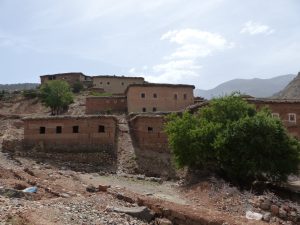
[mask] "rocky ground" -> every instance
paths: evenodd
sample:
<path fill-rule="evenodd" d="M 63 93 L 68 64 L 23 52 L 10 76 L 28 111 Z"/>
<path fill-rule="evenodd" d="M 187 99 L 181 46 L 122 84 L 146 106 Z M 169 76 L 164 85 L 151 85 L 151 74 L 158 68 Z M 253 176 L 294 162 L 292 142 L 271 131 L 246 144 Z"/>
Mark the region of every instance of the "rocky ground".
<path fill-rule="evenodd" d="M 125 160 L 118 164 L 117 172 L 107 168 L 95 167 L 91 165 L 34 158 L 26 158 L 5 153 L 1 151 L 2 140 L 15 139 L 22 139 L 23 131 L 21 117 L 29 113 L 44 114 L 50 113 L 39 104 L 25 100 L 17 100 L 18 106 L 6 102 L 4 106 L 0 107 L 0 224 L 25 225 L 79 224 L 83 225 L 96 224 L 129 224 L 159 224 L 163 225 L 176 224 L 237 224 L 300 224 L 300 210 L 297 203 L 282 199 L 271 193 L 266 193 L 258 195 L 250 191 L 242 191 L 217 178 L 206 178 L 192 185 L 185 185 L 183 180 L 168 181 L 153 177 L 146 177 L 140 174 L 128 174 L 127 167 Z M 71 108 L 70 114 L 83 114 L 83 99 L 78 99 Z M 23 193 L 24 188 L 37 187 L 37 193 Z M 131 161 L 128 168 L 134 168 Z M 127 157 L 122 154 L 121 160 Z M 254 220 L 258 216 L 260 220 Z"/>

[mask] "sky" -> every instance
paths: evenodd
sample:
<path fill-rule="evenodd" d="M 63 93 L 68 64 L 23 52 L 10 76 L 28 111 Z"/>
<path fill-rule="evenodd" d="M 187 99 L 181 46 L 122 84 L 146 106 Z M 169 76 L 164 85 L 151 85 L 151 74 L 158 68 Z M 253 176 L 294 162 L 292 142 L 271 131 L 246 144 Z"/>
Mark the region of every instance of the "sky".
<path fill-rule="evenodd" d="M 297 74 L 300 69 L 300 0 L 150 0 L 13 0 L 0 0 L 0 84 L 11 83 L 39 82 L 39 75 L 69 72 L 82 72 L 87 75 L 116 75 L 143 76 L 150 82 L 192 84 L 201 89 L 210 89 L 225 81 L 237 78 L 270 78 L 278 75 L 291 74 Z"/>

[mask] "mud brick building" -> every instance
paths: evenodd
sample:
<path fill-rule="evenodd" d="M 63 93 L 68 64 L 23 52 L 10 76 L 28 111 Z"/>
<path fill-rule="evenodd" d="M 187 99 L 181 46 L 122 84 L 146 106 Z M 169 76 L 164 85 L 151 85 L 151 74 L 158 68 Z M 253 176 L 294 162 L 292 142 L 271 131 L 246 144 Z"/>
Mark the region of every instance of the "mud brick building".
<path fill-rule="evenodd" d="M 117 119 L 113 116 L 60 116 L 52 117 L 48 117 L 24 118 L 24 145 L 26 149 L 29 149 L 37 147 L 42 151 L 59 152 L 80 152 L 84 153 L 93 152 L 106 152 L 114 155 L 115 148 Z"/>
<path fill-rule="evenodd" d="M 142 84 L 135 84 L 128 86 L 127 90 L 126 90 L 128 111 L 129 113 L 150 112 L 166 112 L 182 110 L 188 106 L 194 103 L 193 89 L 196 88 L 192 85 L 176 84 L 169 84 L 147 83 Z"/>
<path fill-rule="evenodd" d="M 101 96 L 97 97 L 87 97 L 86 100 L 86 114 L 91 114 L 110 113 L 126 113 L 127 111 L 127 100 L 126 96 L 114 96 L 104 97 Z"/>
<path fill-rule="evenodd" d="M 55 80 L 63 80 L 67 82 L 72 86 L 76 83 L 78 82 L 82 83 L 85 87 L 89 87 L 92 86 L 92 77 L 84 75 L 83 73 L 77 72 L 71 72 L 69 73 L 63 73 L 48 75 L 44 75 L 40 76 L 41 82 L 41 84 L 43 84 L 48 81 Z"/>
<path fill-rule="evenodd" d="M 300 139 L 300 100 L 294 100 L 272 99 L 268 99 L 250 98 L 245 99 L 250 103 L 254 104 L 258 109 L 260 109 L 264 107 L 269 107 L 272 113 L 273 117 L 275 117 L 280 118 L 290 134 L 299 139 Z"/>
<path fill-rule="evenodd" d="M 114 94 L 119 94 L 124 95 L 124 93 L 128 86 L 132 84 L 141 84 L 145 83 L 145 81 L 143 77 L 133 77 L 119 76 L 115 76 L 103 75 L 101 76 L 93 76 L 93 88 L 96 89 L 102 90 L 104 92 Z"/>
<path fill-rule="evenodd" d="M 143 115 L 137 115 L 130 119 L 131 133 L 135 140 L 138 147 L 142 150 L 148 150 L 160 152 L 169 152 L 168 145 L 168 141 L 166 133 L 164 131 L 165 115 L 161 114 L 147 114 Z"/>

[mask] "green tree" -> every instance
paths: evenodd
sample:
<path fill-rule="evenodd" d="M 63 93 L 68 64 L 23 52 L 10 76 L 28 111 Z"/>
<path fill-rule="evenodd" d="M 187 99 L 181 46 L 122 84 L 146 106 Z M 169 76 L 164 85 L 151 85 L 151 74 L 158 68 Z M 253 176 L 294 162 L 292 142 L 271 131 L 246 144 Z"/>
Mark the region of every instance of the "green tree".
<path fill-rule="evenodd" d="M 172 149 L 175 161 L 179 167 L 187 166 L 198 169 L 209 168 L 221 173 L 232 181 L 242 184 L 250 183 L 255 180 L 266 180 L 276 182 L 286 181 L 288 174 L 297 174 L 298 170 L 300 147 L 299 142 L 289 135 L 280 120 L 272 117 L 270 111 L 266 108 L 257 112 L 254 106 L 249 104 L 237 94 L 232 95 L 212 100 L 207 107 L 200 110 L 198 114 L 193 115 L 186 112 L 181 116 L 172 114 L 174 115 L 169 116 L 166 126 L 166 131 L 168 135 L 169 143 Z"/>
<path fill-rule="evenodd" d="M 47 106 L 51 108 L 52 114 L 53 115 L 57 115 L 61 113 L 68 108 L 68 107 L 73 101 L 73 97 L 70 86 L 67 82 L 60 80 L 52 80 L 54 81 L 49 81 L 42 85 L 40 89 L 40 95 L 43 103 Z"/>
<path fill-rule="evenodd" d="M 78 93 L 84 89 L 84 88 L 83 84 L 79 81 L 75 82 L 72 86 L 72 89 L 73 93 Z"/>

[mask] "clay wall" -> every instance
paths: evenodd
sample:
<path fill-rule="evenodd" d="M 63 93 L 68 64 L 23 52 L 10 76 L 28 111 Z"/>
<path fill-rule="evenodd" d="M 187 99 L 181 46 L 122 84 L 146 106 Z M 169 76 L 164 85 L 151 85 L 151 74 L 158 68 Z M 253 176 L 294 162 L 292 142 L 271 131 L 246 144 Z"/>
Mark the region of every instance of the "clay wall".
<path fill-rule="evenodd" d="M 34 146 L 38 146 L 43 150 L 47 151 L 70 152 L 89 152 L 106 151 L 112 153 L 114 152 L 116 137 L 116 119 L 112 116 L 90 116 L 80 117 L 65 116 L 61 117 L 30 118 L 24 119 L 24 143 L 25 147 L 30 148 Z M 77 133 L 75 126 L 79 127 Z"/>
<path fill-rule="evenodd" d="M 194 87 L 186 85 L 162 85 L 162 86 L 155 84 L 153 85 L 147 84 L 138 86 L 138 85 L 129 86 L 127 90 L 128 113 L 149 112 L 162 112 L 177 111 L 185 109 L 188 106 L 193 104 L 194 100 L 193 91 Z"/>
<path fill-rule="evenodd" d="M 75 83 L 80 82 L 86 87 L 90 86 L 92 83 L 92 78 L 83 74 L 84 73 L 64 73 L 60 74 L 46 75 L 40 77 L 41 79 L 41 84 L 43 84 L 48 81 L 55 80 L 63 80 L 70 84 L 70 86 L 74 85 Z"/>
<path fill-rule="evenodd" d="M 273 100 L 267 101 L 261 101 L 253 99 L 249 99 L 248 102 L 254 104 L 259 109 L 264 108 L 262 107 L 268 106 L 272 112 L 273 116 L 278 117 L 283 121 L 283 123 L 291 135 L 300 139 L 300 101 L 289 101 L 279 100 L 281 101 L 276 100 L 272 101 Z"/>
<path fill-rule="evenodd" d="M 103 92 L 114 94 L 124 94 L 125 91 L 129 85 L 134 84 L 141 84 L 145 82 L 143 77 L 134 77 L 116 76 L 97 76 L 93 77 L 93 88 L 102 89 L 105 91 Z"/>
<path fill-rule="evenodd" d="M 86 100 L 86 114 L 97 114 L 110 112 L 111 113 L 126 113 L 127 111 L 127 101 L 126 96 L 112 96 L 110 97 L 87 97 Z"/>

